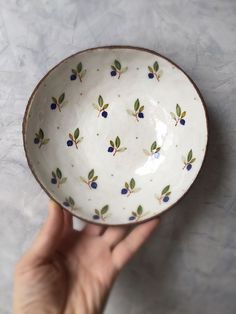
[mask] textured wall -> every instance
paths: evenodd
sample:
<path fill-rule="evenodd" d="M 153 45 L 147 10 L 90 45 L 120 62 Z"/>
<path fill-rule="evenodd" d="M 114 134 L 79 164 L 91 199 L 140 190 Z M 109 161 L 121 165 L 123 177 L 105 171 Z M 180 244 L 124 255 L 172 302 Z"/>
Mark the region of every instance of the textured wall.
<path fill-rule="evenodd" d="M 228 0 L 175 0 L 117 0 L 84 1 L 68 0 L 57 1 L 41 0 L 0 0 L 0 201 L 0 313 L 11 313 L 12 273 L 15 262 L 30 243 L 46 215 L 47 198 L 36 183 L 27 166 L 22 147 L 21 124 L 27 99 L 38 80 L 54 65 L 63 58 L 81 49 L 100 45 L 117 44 L 126 44 L 146 47 L 157 51 L 174 60 L 192 77 L 199 87 L 206 101 L 210 119 L 210 135 L 209 150 L 204 168 L 196 184 L 180 204 L 163 216 L 161 225 L 152 238 L 121 274 L 111 294 L 106 313 L 113 314 L 158 314 L 232 314 L 236 312 L 235 288 L 236 284 L 236 202 L 235 197 L 236 175 L 236 153 L 235 149 L 236 129 L 236 35 L 236 0 Z"/>

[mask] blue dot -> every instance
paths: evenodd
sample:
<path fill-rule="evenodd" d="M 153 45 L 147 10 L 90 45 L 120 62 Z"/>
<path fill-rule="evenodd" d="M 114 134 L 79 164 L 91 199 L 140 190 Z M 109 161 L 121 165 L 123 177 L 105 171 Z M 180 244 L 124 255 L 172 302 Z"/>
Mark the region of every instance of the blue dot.
<path fill-rule="evenodd" d="M 148 76 L 150 79 L 154 78 L 154 74 L 153 73 L 149 73 Z"/>
<path fill-rule="evenodd" d="M 166 195 L 163 199 L 164 202 L 168 202 L 169 201 L 169 197 L 167 196 Z"/>
<path fill-rule="evenodd" d="M 67 207 L 71 206 L 68 204 L 70 203 L 66 201 L 62 203 L 64 204 L 63 205 Z"/>
<path fill-rule="evenodd" d="M 134 216 L 130 216 L 129 219 L 131 221 L 135 219 L 135 217 Z"/>
<path fill-rule="evenodd" d="M 160 153 L 158 152 L 154 154 L 154 158 L 158 159 L 160 157 Z"/>
<path fill-rule="evenodd" d="M 141 111 L 138 115 L 139 118 L 144 118 L 144 115 Z"/>
<path fill-rule="evenodd" d="M 92 182 L 91 185 L 92 188 L 95 189 L 97 188 L 97 183 L 96 182 Z"/>
<path fill-rule="evenodd" d="M 102 114 L 102 115 L 105 119 L 108 115 L 107 111 L 103 111 Z"/>
<path fill-rule="evenodd" d="M 127 194 L 128 190 L 125 188 L 124 188 L 121 190 L 121 194 Z"/>
<path fill-rule="evenodd" d="M 180 122 L 181 125 L 185 125 L 185 120 L 183 119 L 181 119 Z"/>
<path fill-rule="evenodd" d="M 191 170 L 192 166 L 193 165 L 189 164 L 188 163 L 187 168 L 188 171 Z"/>
<path fill-rule="evenodd" d="M 94 216 L 93 214 L 93 219 L 98 220 L 100 217 L 99 216 L 95 214 Z"/>
<path fill-rule="evenodd" d="M 71 80 L 76 80 L 76 78 L 77 78 L 75 74 L 72 74 L 70 77 Z"/>
<path fill-rule="evenodd" d="M 57 106 L 55 103 L 52 103 L 50 107 L 51 107 L 51 110 L 55 110 Z"/>
<path fill-rule="evenodd" d="M 73 145 L 73 141 L 72 140 L 68 140 L 67 142 L 67 146 L 72 146 Z"/>
<path fill-rule="evenodd" d="M 52 184 L 56 184 L 57 183 L 57 179 L 56 178 L 52 178 L 51 181 Z"/>
<path fill-rule="evenodd" d="M 114 148 L 113 147 L 109 147 L 108 150 L 108 152 L 111 152 L 109 153 L 113 152 Z"/>
<path fill-rule="evenodd" d="M 111 71 L 110 75 L 111 73 L 111 76 L 116 76 L 117 72 L 116 74 L 116 71 L 112 70 L 114 71 Z"/>
<path fill-rule="evenodd" d="M 34 141 L 35 144 L 38 144 L 40 142 L 38 138 L 35 138 Z"/>

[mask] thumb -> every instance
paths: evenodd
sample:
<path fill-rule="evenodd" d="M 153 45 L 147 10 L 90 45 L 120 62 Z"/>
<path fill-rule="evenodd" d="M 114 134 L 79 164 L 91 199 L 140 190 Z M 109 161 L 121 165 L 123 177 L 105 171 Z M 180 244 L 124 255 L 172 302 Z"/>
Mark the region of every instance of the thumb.
<path fill-rule="evenodd" d="M 49 206 L 49 213 L 47 219 L 39 233 L 33 243 L 30 249 L 23 259 L 24 263 L 31 264 L 39 264 L 48 259 L 54 254 L 60 240 L 63 227 L 63 212 L 62 208 L 58 204 L 51 200 L 50 199 Z"/>

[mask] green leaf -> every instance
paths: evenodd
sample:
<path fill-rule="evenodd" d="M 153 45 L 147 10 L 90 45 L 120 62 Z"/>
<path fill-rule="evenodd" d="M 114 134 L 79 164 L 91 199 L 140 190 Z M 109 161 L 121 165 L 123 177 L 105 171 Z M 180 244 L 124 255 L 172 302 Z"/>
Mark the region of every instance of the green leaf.
<path fill-rule="evenodd" d="M 128 67 L 127 66 L 123 68 L 121 72 L 124 73 L 128 70 Z"/>
<path fill-rule="evenodd" d="M 116 69 L 121 70 L 121 64 L 117 59 L 116 61 L 115 59 L 114 64 L 116 68 Z"/>
<path fill-rule="evenodd" d="M 168 196 L 172 193 L 170 191 L 165 194 L 167 196 Z"/>
<path fill-rule="evenodd" d="M 152 67 L 150 66 L 148 66 L 148 70 L 152 73 L 154 72 Z"/>
<path fill-rule="evenodd" d="M 143 209 L 141 205 L 139 205 L 137 209 L 137 213 L 139 216 L 142 215 L 143 211 Z"/>
<path fill-rule="evenodd" d="M 54 103 L 58 104 L 57 103 L 57 99 L 54 97 L 52 97 L 53 104 Z"/>
<path fill-rule="evenodd" d="M 156 153 L 160 151 L 161 147 L 157 147 L 155 151 Z"/>
<path fill-rule="evenodd" d="M 155 150 L 157 146 L 157 142 L 155 141 L 154 141 L 151 146 L 151 152 Z"/>
<path fill-rule="evenodd" d="M 114 143 L 111 139 L 110 142 L 111 147 L 115 148 L 114 147 Z"/>
<path fill-rule="evenodd" d="M 184 118 L 186 115 L 186 111 L 183 111 L 181 115 L 181 118 Z"/>
<path fill-rule="evenodd" d="M 179 118 L 181 115 L 181 109 L 179 105 L 177 103 L 176 108 L 176 113 Z"/>
<path fill-rule="evenodd" d="M 55 178 L 56 178 L 56 175 L 54 171 L 52 171 L 52 177 Z"/>
<path fill-rule="evenodd" d="M 73 142 L 74 139 L 72 134 L 70 133 L 69 132 L 69 137 Z"/>
<path fill-rule="evenodd" d="M 142 106 L 139 108 L 139 112 L 142 112 L 144 110 L 144 106 Z"/>
<path fill-rule="evenodd" d="M 98 98 L 98 103 L 100 107 L 102 107 L 104 102 L 102 97 L 100 94 Z"/>
<path fill-rule="evenodd" d="M 137 217 L 137 213 L 133 211 L 132 214 L 132 216 Z"/>
<path fill-rule="evenodd" d="M 74 138 L 75 140 L 78 139 L 78 138 L 80 134 L 79 128 L 76 128 L 75 132 L 74 130 Z"/>
<path fill-rule="evenodd" d="M 191 163 L 193 163 L 196 159 L 197 158 L 193 158 L 190 162 Z"/>
<path fill-rule="evenodd" d="M 134 110 L 137 111 L 138 111 L 138 110 L 140 106 L 140 104 L 139 99 L 137 99 L 134 104 Z"/>
<path fill-rule="evenodd" d="M 116 72 L 117 71 L 115 66 L 113 65 L 111 65 L 111 69 Z"/>
<path fill-rule="evenodd" d="M 80 76 L 81 79 L 85 76 L 86 72 L 85 68 L 81 73 Z"/>
<path fill-rule="evenodd" d="M 119 148 L 121 143 L 120 138 L 117 136 L 115 140 L 115 144 L 116 148 Z"/>
<path fill-rule="evenodd" d="M 105 105 L 101 108 L 104 110 L 108 108 L 109 104 L 103 104 Z"/>
<path fill-rule="evenodd" d="M 102 215 L 106 214 L 109 208 L 109 207 L 110 206 L 106 205 L 101 209 L 101 213 Z"/>
<path fill-rule="evenodd" d="M 68 200 L 71 206 L 74 206 L 75 204 L 75 203 L 72 197 L 69 197 Z"/>
<path fill-rule="evenodd" d="M 117 152 L 123 152 L 128 149 L 126 147 L 122 147 L 118 149 Z"/>
<path fill-rule="evenodd" d="M 61 184 L 64 184 L 66 182 L 67 178 L 65 177 L 61 179 Z"/>
<path fill-rule="evenodd" d="M 94 176 L 92 180 L 92 181 L 96 181 L 98 178 L 98 176 Z"/>
<path fill-rule="evenodd" d="M 170 189 L 170 185 L 168 185 L 162 190 L 161 194 L 163 195 L 166 194 L 169 190 Z"/>
<path fill-rule="evenodd" d="M 40 127 L 38 134 L 40 139 L 43 139 L 44 137 L 44 133 L 42 129 Z"/>
<path fill-rule="evenodd" d="M 77 71 L 74 69 L 71 70 L 73 74 L 77 77 Z"/>
<path fill-rule="evenodd" d="M 128 189 L 129 189 L 129 185 L 128 182 L 125 182 L 125 188 Z"/>
<path fill-rule="evenodd" d="M 92 169 L 88 174 L 88 179 L 91 180 L 93 178 L 94 174 L 94 169 Z"/>
<path fill-rule="evenodd" d="M 187 157 L 187 162 L 190 162 L 192 158 L 193 155 L 192 150 L 193 149 L 191 149 L 188 154 Z"/>
<path fill-rule="evenodd" d="M 63 178 L 62 177 L 62 173 L 60 169 L 58 167 L 56 170 L 56 174 L 59 179 Z"/>
<path fill-rule="evenodd" d="M 135 180 L 132 178 L 130 181 L 130 188 L 133 190 L 135 186 Z"/>
<path fill-rule="evenodd" d="M 43 145 L 44 143 L 44 145 L 48 143 L 50 141 L 49 137 L 48 139 L 44 139 L 42 142 Z"/>
<path fill-rule="evenodd" d="M 77 66 L 77 72 L 80 73 L 82 69 L 82 63 L 80 61 Z"/>
<path fill-rule="evenodd" d="M 95 214 L 99 216 L 100 218 L 100 214 L 99 210 L 95 209 Z"/>
<path fill-rule="evenodd" d="M 65 98 L 65 93 L 62 93 L 59 98 L 58 101 L 60 105 L 64 100 Z"/>
<path fill-rule="evenodd" d="M 159 69 L 159 65 L 157 61 L 155 61 L 153 65 L 154 70 L 156 73 Z"/>
<path fill-rule="evenodd" d="M 176 121 L 176 117 L 174 113 L 172 112 L 170 112 L 171 117 Z"/>

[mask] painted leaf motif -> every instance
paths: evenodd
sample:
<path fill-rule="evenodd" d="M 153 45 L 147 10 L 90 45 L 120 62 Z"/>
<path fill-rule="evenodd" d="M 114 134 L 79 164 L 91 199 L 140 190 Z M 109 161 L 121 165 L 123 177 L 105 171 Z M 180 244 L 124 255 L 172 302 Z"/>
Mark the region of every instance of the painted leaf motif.
<path fill-rule="evenodd" d="M 109 104 L 104 104 L 103 109 L 104 110 L 108 108 Z"/>
<path fill-rule="evenodd" d="M 74 75 L 77 76 L 77 71 L 74 69 L 71 70 Z"/>
<path fill-rule="evenodd" d="M 67 178 L 65 177 L 61 179 L 61 184 L 64 184 L 66 182 Z"/>
<path fill-rule="evenodd" d="M 172 112 L 170 112 L 171 117 L 175 120 L 176 120 L 176 117 L 174 113 Z"/>
<path fill-rule="evenodd" d="M 56 174 L 59 179 L 63 178 L 62 177 L 62 173 L 60 169 L 58 167 L 56 170 Z"/>
<path fill-rule="evenodd" d="M 72 197 L 69 197 L 68 200 L 71 206 L 74 206 L 75 204 L 75 203 Z"/>
<path fill-rule="evenodd" d="M 49 139 L 44 139 L 42 142 L 42 144 L 46 144 L 51 140 Z"/>
<path fill-rule="evenodd" d="M 148 66 L 148 70 L 152 73 L 154 72 L 152 67 L 150 66 Z"/>
<path fill-rule="evenodd" d="M 98 178 L 98 176 L 94 176 L 92 180 L 92 181 L 96 181 Z"/>
<path fill-rule="evenodd" d="M 153 65 L 154 70 L 156 73 L 159 69 L 159 65 L 157 61 L 155 61 Z"/>
<path fill-rule="evenodd" d="M 121 72 L 124 73 L 128 70 L 128 67 L 127 66 L 123 68 Z"/>
<path fill-rule="evenodd" d="M 77 72 L 80 73 L 82 69 L 82 63 L 80 61 L 77 66 Z"/>
<path fill-rule="evenodd" d="M 137 217 L 137 213 L 133 211 L 132 214 L 132 216 Z"/>
<path fill-rule="evenodd" d="M 176 108 L 176 113 L 179 118 L 181 115 L 181 109 L 179 105 L 177 103 Z"/>
<path fill-rule="evenodd" d="M 111 147 L 115 148 L 114 147 L 114 143 L 111 139 L 110 142 Z"/>
<path fill-rule="evenodd" d="M 135 186 L 135 180 L 132 178 L 130 181 L 130 188 L 133 190 Z"/>
<path fill-rule="evenodd" d="M 125 182 L 125 185 L 126 189 L 129 189 L 129 185 L 128 182 Z"/>
<path fill-rule="evenodd" d="M 154 151 L 155 150 L 157 146 L 157 143 L 158 142 L 154 141 L 151 146 L 151 151 Z"/>
<path fill-rule="evenodd" d="M 109 207 L 110 206 L 106 205 L 101 209 L 101 214 L 103 215 L 107 213 Z"/>
<path fill-rule="evenodd" d="M 184 118 L 186 115 L 186 111 L 183 111 L 181 115 L 181 118 Z"/>
<path fill-rule="evenodd" d="M 94 174 L 94 169 L 93 169 L 89 172 L 88 177 L 88 179 L 91 180 L 93 178 Z"/>
<path fill-rule="evenodd" d="M 161 147 L 157 147 L 155 151 L 156 153 L 160 151 Z"/>
<path fill-rule="evenodd" d="M 43 139 L 44 137 L 44 133 L 42 129 L 40 127 L 39 132 L 38 134 L 40 139 Z"/>
<path fill-rule="evenodd" d="M 115 60 L 114 63 L 115 67 L 119 70 L 121 70 L 121 63 L 117 60 Z"/>
<path fill-rule="evenodd" d="M 77 129 L 74 131 L 74 138 L 75 140 L 78 139 L 80 133 L 79 128 L 75 128 Z"/>
<path fill-rule="evenodd" d="M 54 171 L 52 171 L 52 177 L 55 178 L 56 178 L 56 175 Z"/>
<path fill-rule="evenodd" d="M 74 139 L 72 134 L 70 133 L 69 132 L 69 137 L 73 142 Z"/>
<path fill-rule="evenodd" d="M 142 112 L 144 110 L 144 106 L 142 106 L 139 108 L 139 112 Z"/>
<path fill-rule="evenodd" d="M 191 163 L 193 163 L 196 159 L 197 158 L 193 158 L 190 162 Z"/>
<path fill-rule="evenodd" d="M 62 93 L 59 98 L 58 101 L 60 105 L 64 100 L 65 98 L 65 93 Z"/>
<path fill-rule="evenodd" d="M 85 76 L 86 72 L 85 68 L 81 73 L 80 76 L 82 78 Z"/>
<path fill-rule="evenodd" d="M 163 195 L 167 193 L 169 191 L 170 187 L 170 185 L 168 185 L 163 189 L 161 194 Z"/>
<path fill-rule="evenodd" d="M 122 147 L 117 150 L 119 152 L 123 152 L 128 149 L 126 147 Z"/>
<path fill-rule="evenodd" d="M 165 194 L 167 196 L 168 196 L 172 193 L 170 191 Z"/>
<path fill-rule="evenodd" d="M 100 94 L 98 98 L 98 103 L 100 107 L 102 107 L 104 102 L 102 97 Z"/>
<path fill-rule="evenodd" d="M 99 210 L 95 209 L 95 215 L 96 213 L 99 217 L 100 215 Z"/>
<path fill-rule="evenodd" d="M 119 148 L 121 143 L 120 138 L 117 136 L 115 140 L 115 144 L 116 148 Z"/>
<path fill-rule="evenodd" d="M 134 104 L 134 110 L 137 111 L 138 111 L 140 104 L 139 99 L 137 99 Z"/>
<path fill-rule="evenodd" d="M 54 97 L 52 97 L 53 104 L 54 103 L 58 104 L 57 103 L 57 99 Z"/>
<path fill-rule="evenodd" d="M 188 154 L 187 158 L 187 162 L 190 162 L 192 158 L 192 149 L 191 149 Z"/>
<path fill-rule="evenodd" d="M 143 211 L 143 209 L 141 205 L 139 205 L 137 209 L 137 213 L 139 216 L 142 215 Z"/>
<path fill-rule="evenodd" d="M 111 69 L 116 72 L 116 69 L 114 65 L 111 65 Z"/>

